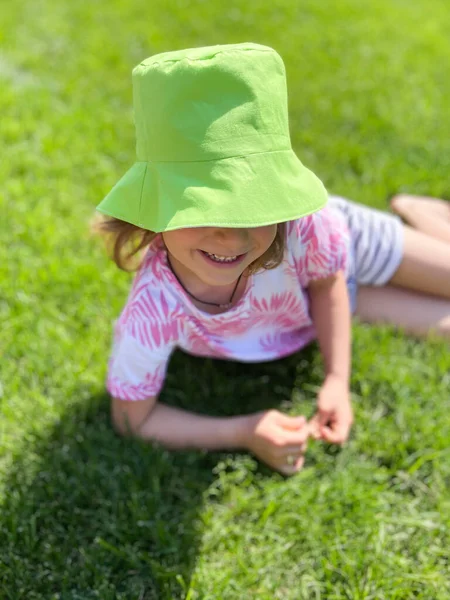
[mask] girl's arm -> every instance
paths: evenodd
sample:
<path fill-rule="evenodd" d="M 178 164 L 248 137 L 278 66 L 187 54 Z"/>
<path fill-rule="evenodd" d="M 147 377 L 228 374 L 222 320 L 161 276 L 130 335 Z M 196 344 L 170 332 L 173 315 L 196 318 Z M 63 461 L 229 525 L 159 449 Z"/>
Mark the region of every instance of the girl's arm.
<path fill-rule="evenodd" d="M 172 449 L 194 448 L 210 450 L 243 448 L 249 450 L 268 465 L 287 475 L 293 474 L 302 468 L 303 458 L 309 431 L 305 418 L 286 415 L 276 410 L 270 410 L 252 414 L 225 418 L 208 417 L 168 406 L 159 402 L 154 397 L 134 402 L 112 398 L 112 419 L 117 432 L 123 435 L 131 435 L 144 440 L 152 440 Z M 288 456 L 294 458 L 294 462 L 287 459 Z"/>
<path fill-rule="evenodd" d="M 338 271 L 335 275 L 314 281 L 309 283 L 310 307 L 311 315 L 316 331 L 318 341 L 324 360 L 326 376 L 333 376 L 341 380 L 348 385 L 350 374 L 351 348 L 351 320 L 350 305 L 345 277 L 342 271 Z"/>
<path fill-rule="evenodd" d="M 208 417 L 179 409 L 158 402 L 156 396 L 144 400 L 133 402 L 113 398 L 111 407 L 113 423 L 118 433 L 125 435 L 132 435 L 145 440 L 153 440 L 171 449 L 194 448 L 222 449 L 227 448 L 233 449 L 244 447 L 244 433 L 248 426 L 248 419 L 247 415 L 225 418 Z"/>
<path fill-rule="evenodd" d="M 318 342 L 324 359 L 325 373 L 325 380 L 318 394 L 318 411 L 310 424 L 312 434 L 317 438 L 321 438 L 332 443 L 343 443 L 348 437 L 353 420 L 349 389 L 351 354 L 351 321 L 350 304 L 344 275 L 341 270 L 334 275 L 320 280 L 312 281 L 309 286 L 311 315 L 316 331 Z"/>

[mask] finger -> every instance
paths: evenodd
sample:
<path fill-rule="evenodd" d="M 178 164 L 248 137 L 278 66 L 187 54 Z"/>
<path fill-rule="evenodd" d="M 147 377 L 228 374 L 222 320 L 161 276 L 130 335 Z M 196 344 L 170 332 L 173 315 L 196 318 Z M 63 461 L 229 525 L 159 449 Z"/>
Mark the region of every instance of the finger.
<path fill-rule="evenodd" d="M 288 456 L 294 456 L 296 457 L 301 455 L 306 451 L 307 447 L 307 443 L 306 442 L 302 444 L 293 445 L 289 445 L 282 448 L 279 455 L 285 458 Z"/>
<path fill-rule="evenodd" d="M 315 417 L 320 426 L 326 426 L 332 418 L 332 414 L 333 414 L 331 410 L 326 410 L 322 409 L 319 407 Z"/>
<path fill-rule="evenodd" d="M 318 415 L 316 415 L 308 422 L 308 426 L 309 434 L 312 438 L 317 440 L 322 438 L 321 429 L 321 425 L 318 418 Z"/>
<path fill-rule="evenodd" d="M 298 471 L 302 469 L 304 465 L 305 459 L 304 455 L 300 456 L 294 466 L 297 470 Z"/>
<path fill-rule="evenodd" d="M 300 456 L 298 460 L 292 465 L 283 464 L 278 467 L 278 471 L 287 476 L 293 475 L 302 469 L 305 460 L 303 456 Z"/>
<path fill-rule="evenodd" d="M 341 425 L 341 426 L 333 428 L 326 426 L 321 428 L 322 435 L 324 440 L 330 443 L 343 444 L 348 438 L 350 426 Z"/>
<path fill-rule="evenodd" d="M 317 440 L 323 439 L 322 427 L 327 426 L 330 422 L 332 418 L 332 411 L 321 410 L 320 407 L 318 411 L 309 422 L 310 436 Z"/>
<path fill-rule="evenodd" d="M 309 427 L 303 427 L 303 429 L 296 431 L 289 431 L 283 430 L 281 435 L 282 441 L 281 447 L 284 449 L 287 446 L 302 446 L 307 440 L 310 434 Z"/>
<path fill-rule="evenodd" d="M 306 418 L 303 416 L 297 416 L 293 417 L 283 413 L 279 413 L 277 419 L 278 424 L 285 429 L 292 430 L 296 430 L 302 428 L 306 423 Z"/>

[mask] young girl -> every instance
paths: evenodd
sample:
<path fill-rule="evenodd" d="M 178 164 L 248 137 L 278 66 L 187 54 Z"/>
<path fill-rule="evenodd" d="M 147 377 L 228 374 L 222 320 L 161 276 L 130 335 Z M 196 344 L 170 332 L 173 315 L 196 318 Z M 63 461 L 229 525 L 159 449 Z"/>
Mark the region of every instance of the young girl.
<path fill-rule="evenodd" d="M 392 208 L 422 232 L 402 225 L 400 218 L 327 195 L 320 181 L 298 160 L 290 145 L 284 65 L 279 55 L 269 47 L 248 43 L 169 52 L 149 58 L 132 71 L 137 139 L 137 161 L 97 208 L 104 216 L 96 228 L 112 239 L 115 262 L 123 269 L 134 255 L 142 258 L 127 302 L 116 324 L 107 384 L 112 400 L 112 416 L 116 431 L 159 442 L 170 448 L 246 448 L 267 464 L 285 474 L 293 474 L 301 468 L 309 435 L 337 444 L 346 441 L 353 420 L 349 393 L 351 312 L 366 321 L 391 323 L 415 334 L 437 333 L 450 336 L 450 223 L 448 207 L 443 201 L 397 196 Z M 158 401 L 170 355 L 176 347 L 196 355 L 251 362 L 271 360 L 298 351 L 316 337 L 324 359 L 326 376 L 318 396 L 318 412 L 308 424 L 303 417 L 291 417 L 274 410 L 228 418 L 211 418 L 169 407 Z"/>

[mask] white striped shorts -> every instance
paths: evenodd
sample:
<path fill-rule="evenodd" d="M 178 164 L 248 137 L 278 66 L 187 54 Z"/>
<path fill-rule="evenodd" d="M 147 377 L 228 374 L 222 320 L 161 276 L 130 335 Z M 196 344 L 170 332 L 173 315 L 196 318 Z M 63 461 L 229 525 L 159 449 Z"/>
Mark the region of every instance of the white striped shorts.
<path fill-rule="evenodd" d="M 356 301 L 356 291 L 357 285 L 365 285 L 380 286 L 384 285 L 390 280 L 400 264 L 403 254 L 403 228 L 401 219 L 395 215 L 362 205 L 337 196 L 329 196 L 329 208 L 339 211 L 345 219 L 350 231 L 352 248 L 350 266 L 350 279 L 354 279 L 354 290 L 351 289 L 351 281 L 349 287 L 352 298 L 352 306 Z"/>

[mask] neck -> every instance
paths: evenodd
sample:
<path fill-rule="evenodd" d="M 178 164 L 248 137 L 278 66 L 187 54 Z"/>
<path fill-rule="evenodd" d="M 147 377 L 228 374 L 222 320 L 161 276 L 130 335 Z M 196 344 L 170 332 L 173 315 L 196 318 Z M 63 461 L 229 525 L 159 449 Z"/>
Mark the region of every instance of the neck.
<path fill-rule="evenodd" d="M 235 301 L 237 293 L 236 286 L 240 278 L 231 283 L 224 285 L 211 285 L 204 282 L 192 271 L 186 267 L 175 258 L 167 252 L 168 264 L 184 289 L 197 300 L 201 302 L 220 304 L 228 304 L 233 293 L 236 289 L 233 300 Z"/>

